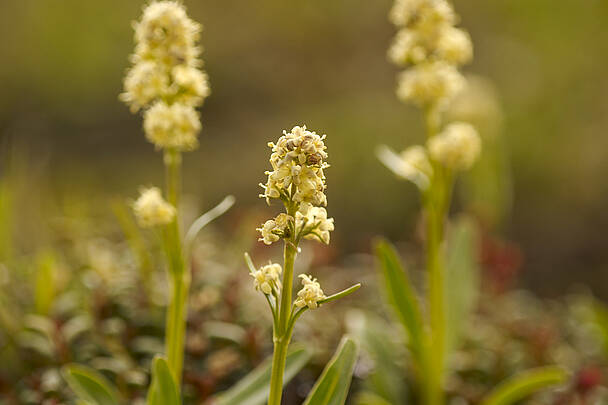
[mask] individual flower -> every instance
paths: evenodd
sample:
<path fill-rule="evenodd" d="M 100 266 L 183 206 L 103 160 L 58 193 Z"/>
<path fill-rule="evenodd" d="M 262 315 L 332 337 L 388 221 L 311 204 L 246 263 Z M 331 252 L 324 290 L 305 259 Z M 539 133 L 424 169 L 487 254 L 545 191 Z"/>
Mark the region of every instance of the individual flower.
<path fill-rule="evenodd" d="M 271 294 L 274 288 L 278 291 L 281 287 L 280 274 L 281 276 L 282 270 L 280 265 L 276 263 L 270 263 L 267 265 L 263 265 L 260 269 L 253 271 L 253 269 L 250 273 L 254 280 L 253 281 L 255 289 L 262 292 L 267 295 Z"/>
<path fill-rule="evenodd" d="M 471 167 L 478 157 L 481 151 L 481 140 L 476 130 L 472 125 L 462 122 L 455 122 L 450 124 L 439 134 L 429 139 L 427 146 L 431 157 L 438 162 L 449 168 L 457 170 L 465 170 Z"/>
<path fill-rule="evenodd" d="M 134 213 L 140 225 L 147 228 L 156 226 L 169 224 L 174 220 L 176 213 L 175 207 L 174 207 L 163 199 L 160 189 L 156 187 L 152 187 L 147 189 L 142 190 L 140 197 L 134 202 L 133 207 Z"/>
<path fill-rule="evenodd" d="M 436 33 L 445 27 L 452 26 L 456 23 L 456 15 L 450 3 L 446 0 L 426 0 L 419 8 L 413 26 L 421 35 L 429 37 L 436 35 Z"/>
<path fill-rule="evenodd" d="M 200 105 L 210 93 L 207 74 L 194 67 L 185 65 L 177 65 L 172 70 L 172 76 L 174 84 L 178 87 L 176 93 L 177 100 L 182 103 L 195 106 Z"/>
<path fill-rule="evenodd" d="M 307 130 L 305 126 L 295 126 L 288 134 L 285 130 L 275 145 L 272 141 L 269 146 L 272 150 L 270 161 L 273 170 L 265 172 L 268 176 L 267 184 L 261 184 L 265 192 L 260 196 L 268 200 L 272 198 L 286 198 L 299 203 L 309 203 L 316 206 L 326 205 L 324 169 L 330 166 L 325 162 L 327 158 L 326 147 L 324 143 L 325 135 L 320 136 L 314 132 Z"/>
<path fill-rule="evenodd" d="M 386 146 L 381 146 L 377 151 L 377 155 L 381 162 L 398 176 L 414 183 L 422 190 L 428 189 L 433 173 L 433 169 L 426 150 L 423 146 L 417 145 L 409 147 L 399 154 L 394 152 Z"/>
<path fill-rule="evenodd" d="M 320 300 L 327 298 L 324 294 L 322 290 L 320 285 L 315 278 L 312 278 L 312 276 L 302 274 L 298 276 L 301 278 L 303 287 L 297 294 L 297 297 L 294 303 L 296 307 L 301 308 L 306 306 L 311 309 L 316 309 Z"/>
<path fill-rule="evenodd" d="M 424 106 L 434 105 L 444 107 L 465 87 L 466 83 L 465 79 L 455 66 L 441 61 L 435 61 L 414 66 L 400 74 L 398 78 L 397 96 L 403 101 L 409 101 L 423 107 Z"/>
<path fill-rule="evenodd" d="M 198 144 L 197 135 L 201 128 L 201 124 L 197 112 L 193 107 L 177 103 L 170 105 L 160 100 L 147 110 L 144 115 L 144 128 L 147 139 L 151 142 L 158 148 L 172 148 L 182 151 L 194 149 Z"/>
<path fill-rule="evenodd" d="M 290 230 L 290 224 L 293 218 L 285 213 L 280 213 L 276 218 L 268 220 L 263 224 L 261 228 L 257 228 L 261 235 L 260 241 L 263 241 L 267 246 L 277 241 L 281 238 L 288 237 Z"/>
<path fill-rule="evenodd" d="M 301 208 L 296 214 L 296 228 L 302 232 L 302 236 L 306 239 L 316 239 L 325 244 L 329 244 L 330 238 L 330 231 L 334 230 L 334 218 L 328 218 L 326 209 L 322 207 L 315 207 L 308 204 L 303 204 L 303 209 Z"/>
<path fill-rule="evenodd" d="M 135 59 L 140 60 L 152 59 L 168 66 L 191 63 L 197 57 L 199 50 L 195 45 L 202 27 L 187 16 L 184 5 L 177 1 L 157 1 L 148 5 L 144 10 L 141 20 L 135 23 L 135 34 L 136 46 Z"/>
<path fill-rule="evenodd" d="M 437 52 L 439 57 L 445 61 L 459 65 L 465 64 L 471 60 L 473 55 L 473 49 L 470 35 L 464 30 L 452 27 L 448 27 L 442 31 L 437 42 Z"/>
<path fill-rule="evenodd" d="M 153 100 L 164 97 L 169 91 L 169 78 L 165 70 L 161 65 L 151 61 L 142 61 L 131 68 L 126 75 L 124 83 L 125 92 L 120 95 L 120 99 L 130 106 L 131 110 L 135 112 L 151 103 Z"/>
<path fill-rule="evenodd" d="M 427 0 L 396 0 L 393 6 L 390 11 L 389 18 L 394 25 L 399 26 L 406 26 L 410 24 L 411 20 L 415 18 L 420 8 Z"/>

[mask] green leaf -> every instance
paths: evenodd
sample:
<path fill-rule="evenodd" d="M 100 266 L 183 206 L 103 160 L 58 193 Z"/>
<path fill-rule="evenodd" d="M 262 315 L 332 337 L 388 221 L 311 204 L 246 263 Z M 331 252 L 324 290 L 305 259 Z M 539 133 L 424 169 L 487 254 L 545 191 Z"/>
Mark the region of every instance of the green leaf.
<path fill-rule="evenodd" d="M 71 364 L 63 367 L 63 374 L 65 379 L 70 387 L 80 399 L 95 405 L 115 405 L 119 403 L 117 391 L 113 385 L 103 376 L 99 373 L 91 368 L 75 364 Z"/>
<path fill-rule="evenodd" d="M 376 244 L 376 253 L 380 263 L 380 268 L 384 281 L 383 286 L 389 301 L 405 328 L 408 334 L 412 351 L 419 363 L 418 366 L 422 366 L 422 362 L 424 343 L 424 331 L 422 318 L 416 294 L 407 274 L 403 268 L 395 250 L 387 241 L 382 240 Z"/>
<path fill-rule="evenodd" d="M 515 403 L 532 394 L 544 388 L 565 382 L 568 375 L 566 371 L 559 367 L 542 367 L 522 372 L 506 380 L 494 389 L 483 401 L 481 405 L 507 405 Z"/>
<path fill-rule="evenodd" d="M 303 405 L 343 405 L 347 397 L 356 361 L 358 356 L 359 348 L 355 341 L 348 337 L 344 337 L 341 342 L 336 352 L 325 368 L 309 394 Z"/>
<path fill-rule="evenodd" d="M 170 370 L 166 359 L 160 356 L 156 356 L 153 361 L 152 368 L 152 382 L 148 392 L 147 403 L 149 405 L 180 405 L 179 391 L 176 385 L 174 377 Z"/>
<path fill-rule="evenodd" d="M 364 391 L 356 395 L 355 401 L 355 405 L 391 405 L 394 403 L 389 402 L 382 397 L 372 392 Z"/>
<path fill-rule="evenodd" d="M 370 404 L 377 403 L 381 400 L 388 404 L 407 404 L 407 387 L 404 383 L 405 376 L 406 350 L 402 343 L 401 339 L 396 339 L 393 327 L 384 320 L 358 310 L 350 310 L 347 315 L 347 323 L 349 332 L 354 335 L 361 345 L 361 349 L 366 352 L 373 363 L 372 370 L 363 383 L 363 387 L 366 393 L 364 397 Z M 376 397 L 373 401 L 367 397 L 372 395 Z M 354 403 L 359 404 L 359 395 Z"/>
<path fill-rule="evenodd" d="M 353 293 L 358 290 L 361 286 L 361 282 L 356 284 L 348 288 L 337 293 L 331 295 L 323 299 L 318 302 L 319 305 L 334 301 L 347 296 Z"/>
<path fill-rule="evenodd" d="M 479 272 L 477 261 L 476 233 L 474 224 L 469 220 L 463 218 L 458 220 L 448 235 L 448 247 L 446 269 L 446 285 L 450 287 L 445 289 L 446 296 L 447 338 L 447 345 L 448 353 L 458 346 L 463 331 L 466 326 L 471 313 L 476 307 L 480 289 Z"/>
<path fill-rule="evenodd" d="M 269 395 L 272 360 L 270 357 L 254 370 L 242 379 L 230 389 L 217 395 L 211 402 L 215 405 L 263 405 L 267 400 Z M 284 384 L 286 384 L 307 364 L 310 359 L 312 354 L 310 350 L 303 347 L 299 347 L 291 350 L 287 356 L 284 377 Z"/>

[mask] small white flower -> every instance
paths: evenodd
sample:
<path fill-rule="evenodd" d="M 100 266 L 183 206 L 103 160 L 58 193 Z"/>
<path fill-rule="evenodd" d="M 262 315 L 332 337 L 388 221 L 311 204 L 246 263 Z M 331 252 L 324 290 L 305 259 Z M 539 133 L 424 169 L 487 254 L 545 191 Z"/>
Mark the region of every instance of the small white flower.
<path fill-rule="evenodd" d="M 263 241 L 267 246 L 277 241 L 281 238 L 289 236 L 289 226 L 292 221 L 293 223 L 293 218 L 285 213 L 280 213 L 276 218 L 268 220 L 259 228 L 257 228 L 261 235 L 260 241 Z"/>
<path fill-rule="evenodd" d="M 160 189 L 156 187 L 146 189 L 142 190 L 140 197 L 134 202 L 133 207 L 134 213 L 140 225 L 145 228 L 169 224 L 174 220 L 176 213 L 175 207 L 174 207 L 163 199 Z"/>
<path fill-rule="evenodd" d="M 194 149 L 198 144 L 197 135 L 201 128 L 201 124 L 197 112 L 193 107 L 177 103 L 169 105 L 164 102 L 159 101 L 147 110 L 144 115 L 144 128 L 147 139 L 159 148 L 174 148 L 181 151 L 190 150 Z"/>
<path fill-rule="evenodd" d="M 134 65 L 128 72 L 124 81 L 124 86 L 125 92 L 120 95 L 120 99 L 129 105 L 132 111 L 135 112 L 141 108 L 145 107 L 154 100 L 165 96 L 169 91 L 169 79 L 166 71 L 162 66 L 152 61 L 143 61 Z"/>
<path fill-rule="evenodd" d="M 405 26 L 409 24 L 411 20 L 415 17 L 420 7 L 424 4 L 426 0 L 396 0 L 390 12 L 389 17 L 390 21 L 397 26 Z"/>
<path fill-rule="evenodd" d="M 184 5 L 176 1 L 157 1 L 148 5 L 144 10 L 141 20 L 135 24 L 136 54 L 137 59 L 153 59 L 168 66 L 172 66 L 192 62 L 200 51 L 194 46 L 202 27 L 188 17 Z"/>
<path fill-rule="evenodd" d="M 172 69 L 172 75 L 174 83 L 179 87 L 176 92 L 179 102 L 192 105 L 200 105 L 210 93 L 210 89 L 208 83 L 208 78 L 207 74 L 194 67 L 185 65 L 178 65 Z"/>
<path fill-rule="evenodd" d="M 298 276 L 302 279 L 303 288 L 297 293 L 297 297 L 294 303 L 296 307 L 301 308 L 307 306 L 311 309 L 314 309 L 318 307 L 318 301 L 328 298 L 324 294 L 319 283 L 311 276 L 302 274 Z"/>
<path fill-rule="evenodd" d="M 473 47 L 469 34 L 464 30 L 452 27 L 448 27 L 441 31 L 437 44 L 437 53 L 442 59 L 448 62 L 460 65 L 467 63 L 472 59 L 473 53 Z"/>
<path fill-rule="evenodd" d="M 477 159 L 481 151 L 481 140 L 476 130 L 472 125 L 462 122 L 450 123 L 440 134 L 429 139 L 427 147 L 432 158 L 447 167 L 456 170 L 465 170 L 470 168 Z"/>
<path fill-rule="evenodd" d="M 250 274 L 253 278 L 253 281 L 255 289 L 262 292 L 267 295 L 271 294 L 275 287 L 278 291 L 281 287 L 280 274 L 281 276 L 282 270 L 280 265 L 275 263 L 270 263 L 267 265 L 263 266 L 259 269 L 255 271 L 251 271 Z"/>
<path fill-rule="evenodd" d="M 316 239 L 323 243 L 329 244 L 330 238 L 330 231 L 334 231 L 334 219 L 327 217 L 326 209 L 322 207 L 315 207 L 303 204 L 305 208 L 296 213 L 296 228 L 304 232 L 303 237 L 306 239 Z"/>

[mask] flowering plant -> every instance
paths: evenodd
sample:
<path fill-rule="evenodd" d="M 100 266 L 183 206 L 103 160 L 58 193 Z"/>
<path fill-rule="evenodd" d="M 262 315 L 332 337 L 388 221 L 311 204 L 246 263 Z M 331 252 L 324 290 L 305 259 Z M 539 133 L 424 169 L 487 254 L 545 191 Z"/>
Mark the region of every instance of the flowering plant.
<path fill-rule="evenodd" d="M 283 203 L 286 211 L 267 221 L 259 229 L 261 241 L 268 245 L 284 239 L 284 266 L 273 263 L 256 268 L 247 254 L 246 259 L 256 289 L 264 293 L 273 317 L 273 330 L 274 350 L 270 381 L 269 405 L 280 405 L 287 354 L 295 323 L 307 309 L 315 309 L 324 304 L 350 294 L 359 288 L 360 283 L 331 296 L 326 296 L 317 279 L 309 275 L 300 274 L 302 287 L 293 300 L 294 263 L 301 239 L 309 239 L 328 244 L 330 240 L 330 232 L 334 230 L 334 219 L 328 217 L 324 207 L 327 203 L 324 169 L 328 168 L 326 147 L 324 143 L 325 135 L 321 136 L 303 126 L 296 126 L 289 132 L 285 131 L 276 143 L 268 143 L 272 150 L 270 161 L 273 170 L 266 172 L 268 181 L 260 186 L 265 190 L 260 196 L 268 202 L 277 199 Z M 357 351 L 351 349 L 350 360 L 340 371 L 343 380 L 339 391 L 328 396 L 341 403 L 345 401 Z M 319 388 L 327 384 L 322 376 L 305 403 L 320 403 L 313 399 L 320 395 Z M 347 347 L 355 344 L 351 341 L 345 340 L 337 355 L 342 356 Z M 327 370 L 338 367 L 334 362 L 329 364 Z"/>
<path fill-rule="evenodd" d="M 467 81 L 459 70 L 460 66 L 471 60 L 473 53 L 471 39 L 467 32 L 456 27 L 457 16 L 448 0 L 396 0 L 389 17 L 399 30 L 389 50 L 389 59 L 406 69 L 398 76 L 397 97 L 404 102 L 411 103 L 423 109 L 427 135 L 426 146 L 413 145 L 398 154 L 384 145 L 377 149 L 378 158 L 399 177 L 413 182 L 421 192 L 426 234 L 427 298 L 422 309 L 415 291 L 403 270 L 394 249 L 386 242 L 380 242 L 376 247 L 388 296 L 408 334 L 408 343 L 412 356 L 414 372 L 419 389 L 418 397 L 424 405 L 444 405 L 444 384 L 448 374 L 449 354 L 455 343 L 456 327 L 448 314 L 453 311 L 449 288 L 446 284 L 445 224 L 449 211 L 452 192 L 457 174 L 471 168 L 481 153 L 481 139 L 475 128 L 467 122 L 445 122 L 445 112 L 459 92 L 467 85 Z M 510 404 L 535 388 L 560 382 L 566 377 L 561 369 L 550 368 L 536 370 L 501 386 L 485 400 L 485 404 Z M 424 309 L 428 318 L 423 317 Z"/>
<path fill-rule="evenodd" d="M 131 59 L 133 64 L 127 73 L 124 82 L 125 91 L 119 98 L 129 105 L 132 112 L 143 110 L 144 130 L 147 139 L 163 152 L 166 171 L 166 187 L 163 193 L 159 187 L 143 188 L 139 197 L 133 204 L 133 210 L 140 227 L 153 229 L 159 234 L 166 258 L 170 288 L 165 330 L 165 353 L 156 357 L 152 365 L 153 378 L 148 393 L 148 404 L 181 404 L 180 395 L 184 353 L 188 290 L 190 283 L 190 272 L 189 259 L 192 242 L 200 230 L 213 219 L 222 214 L 234 204 L 234 198 L 229 196 L 215 208 L 199 217 L 192 225 L 186 234 L 182 235 L 179 203 L 181 183 L 181 168 L 182 152 L 193 150 L 198 146 L 197 136 L 202 126 L 196 109 L 210 93 L 206 74 L 200 68 L 203 62 L 198 58 L 202 50 L 196 45 L 202 26 L 189 18 L 182 3 L 175 1 L 155 1 L 145 7 L 140 21 L 134 23 L 136 47 Z M 93 370 L 74 365 L 66 368 L 66 376 L 71 386 L 81 398 L 94 403 L 119 403 L 115 389 Z"/>

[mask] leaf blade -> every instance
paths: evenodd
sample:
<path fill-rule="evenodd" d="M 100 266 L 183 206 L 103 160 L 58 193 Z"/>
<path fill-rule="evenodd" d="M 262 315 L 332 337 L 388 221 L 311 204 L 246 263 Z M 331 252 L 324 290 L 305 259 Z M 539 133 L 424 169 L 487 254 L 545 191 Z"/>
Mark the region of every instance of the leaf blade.
<path fill-rule="evenodd" d="M 504 381 L 491 392 L 483 401 L 481 405 L 507 405 L 512 404 L 544 388 L 562 383 L 567 379 L 567 372 L 563 369 L 559 367 L 550 366 L 548 367 L 542 367 L 525 371 L 518 374 Z"/>
<path fill-rule="evenodd" d="M 381 240 L 376 245 L 376 255 L 380 262 L 380 267 L 384 282 L 383 286 L 388 298 L 389 302 L 395 311 L 399 319 L 404 326 L 410 339 L 411 348 L 421 366 L 424 347 L 424 327 L 421 313 L 414 289 L 403 267 L 393 246 L 385 240 Z"/>
<path fill-rule="evenodd" d="M 176 385 L 174 377 L 165 358 L 161 356 L 156 356 L 153 361 L 152 366 L 153 380 L 149 390 L 147 401 L 148 405 L 180 405 L 179 391 Z"/>
<path fill-rule="evenodd" d="M 352 377 L 359 350 L 358 344 L 352 339 L 346 336 L 342 340 L 332 359 L 328 363 L 303 404 L 304 405 L 343 405 L 347 398 Z"/>
<path fill-rule="evenodd" d="M 76 393 L 78 397 L 87 402 L 97 405 L 115 405 L 119 403 L 117 391 L 111 383 L 97 371 L 85 366 L 75 364 L 71 364 L 63 367 L 63 374 L 64 378 L 72 390 Z"/>

